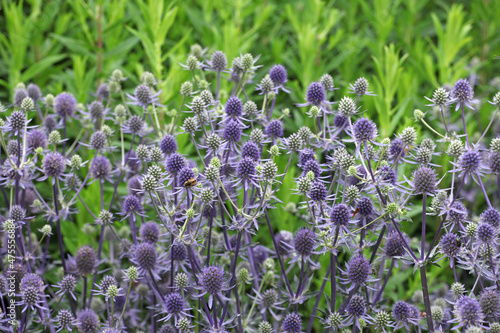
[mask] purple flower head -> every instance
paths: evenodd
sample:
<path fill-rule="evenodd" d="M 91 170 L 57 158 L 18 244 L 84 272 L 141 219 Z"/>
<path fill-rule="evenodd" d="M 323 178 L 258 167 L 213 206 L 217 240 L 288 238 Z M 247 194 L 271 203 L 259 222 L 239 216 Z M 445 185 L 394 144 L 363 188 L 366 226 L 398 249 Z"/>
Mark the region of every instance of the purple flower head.
<path fill-rule="evenodd" d="M 26 215 L 26 211 L 22 206 L 18 205 L 12 205 L 11 209 L 9 211 L 9 217 L 15 222 L 21 222 L 25 219 Z"/>
<path fill-rule="evenodd" d="M 430 168 L 425 166 L 420 166 L 413 174 L 413 190 L 417 193 L 427 194 L 434 193 L 436 189 L 438 179 L 436 174 L 434 170 Z"/>
<path fill-rule="evenodd" d="M 240 179 L 248 179 L 254 177 L 256 173 L 256 167 L 255 162 L 252 158 L 248 157 L 244 157 L 246 158 L 241 159 L 238 164 L 237 167 L 237 174 Z"/>
<path fill-rule="evenodd" d="M 481 294 L 479 300 L 480 305 L 482 312 L 485 316 L 496 317 L 500 314 L 500 295 L 498 291 L 494 289 L 484 289 Z"/>
<path fill-rule="evenodd" d="M 139 133 L 143 130 L 144 126 L 144 123 L 143 118 L 137 115 L 132 115 L 128 120 L 125 128 L 125 132 L 135 134 Z"/>
<path fill-rule="evenodd" d="M 91 148 L 96 150 L 100 150 L 104 148 L 107 142 L 107 136 L 101 131 L 95 131 L 91 136 L 89 142 Z"/>
<path fill-rule="evenodd" d="M 130 195 L 134 195 L 140 197 L 145 193 L 142 190 L 142 186 L 139 177 L 137 175 L 130 178 L 127 183 L 129 191 L 128 191 Z"/>
<path fill-rule="evenodd" d="M 338 128 L 342 128 L 345 127 L 348 121 L 348 120 L 347 116 L 339 114 L 336 114 L 334 120 L 334 126 Z"/>
<path fill-rule="evenodd" d="M 140 229 L 141 240 L 144 242 L 151 243 L 157 243 L 159 239 L 160 233 L 157 223 L 153 222 L 147 222 L 142 225 Z"/>
<path fill-rule="evenodd" d="M 458 224 L 463 224 L 466 220 L 468 213 L 468 211 L 466 207 L 460 201 L 456 200 L 452 205 L 447 217 L 448 221 L 453 225 Z"/>
<path fill-rule="evenodd" d="M 311 200 L 316 201 L 324 201 L 327 197 L 328 191 L 324 183 L 317 181 L 315 181 L 311 186 L 309 193 L 309 196 Z"/>
<path fill-rule="evenodd" d="M 354 139 L 359 143 L 365 143 L 371 141 L 375 139 L 378 133 L 377 128 L 374 122 L 366 118 L 362 117 L 357 120 L 353 125 L 353 129 Z"/>
<path fill-rule="evenodd" d="M 306 149 L 301 150 L 299 154 L 299 164 L 302 166 L 304 166 L 307 161 L 312 160 L 316 160 L 315 153 L 312 149 L 308 148 L 304 148 Z"/>
<path fill-rule="evenodd" d="M 7 125 L 5 125 L 2 129 L 7 132 L 11 132 L 12 134 L 17 135 L 23 132 L 25 129 L 27 125 L 27 119 L 25 113 L 22 111 L 13 111 L 10 117 L 7 117 Z"/>
<path fill-rule="evenodd" d="M 188 255 L 186 246 L 183 244 L 175 244 L 173 245 L 172 245 L 170 250 L 171 252 L 171 258 L 175 261 L 185 261 Z"/>
<path fill-rule="evenodd" d="M 363 316 L 366 312 L 366 302 L 364 298 L 362 296 L 358 295 L 354 295 L 351 299 L 346 309 L 347 312 L 351 315 L 355 317 L 359 317 Z"/>
<path fill-rule="evenodd" d="M 90 169 L 91 169 L 91 173 L 94 178 L 100 179 L 104 179 L 108 177 L 110 175 L 112 166 L 111 166 L 109 159 L 103 156 L 96 156 L 92 161 Z"/>
<path fill-rule="evenodd" d="M 167 157 L 166 162 L 166 169 L 169 173 L 173 174 L 177 174 L 180 171 L 187 166 L 187 162 L 183 156 L 177 153 L 174 153 Z"/>
<path fill-rule="evenodd" d="M 157 255 L 155 245 L 147 242 L 137 244 L 132 251 L 132 260 L 140 269 L 145 271 L 154 270 L 157 262 Z"/>
<path fill-rule="evenodd" d="M 452 98 L 456 99 L 459 103 L 466 103 L 472 100 L 474 94 L 469 82 L 467 80 L 463 79 L 459 79 L 455 84 L 452 91 Z"/>
<path fill-rule="evenodd" d="M 22 279 L 20 285 L 20 290 L 23 291 L 27 290 L 29 288 L 33 288 L 41 293 L 43 292 L 44 288 L 44 284 L 41 278 L 37 274 L 31 273 L 27 273 Z"/>
<path fill-rule="evenodd" d="M 20 88 L 22 89 L 17 89 L 14 94 L 14 105 L 17 105 L 15 106 L 20 107 L 21 105 L 23 100 L 28 97 L 28 93 L 26 89 L 24 89 Z"/>
<path fill-rule="evenodd" d="M 287 73 L 286 69 L 283 65 L 279 64 L 278 65 L 274 65 L 270 70 L 269 72 L 269 76 L 276 86 L 284 85 L 287 81 Z"/>
<path fill-rule="evenodd" d="M 74 323 L 75 319 L 70 311 L 65 309 L 61 309 L 58 313 L 56 319 L 56 320 L 58 324 L 59 330 L 66 329 L 70 330 L 70 328 Z"/>
<path fill-rule="evenodd" d="M 453 233 L 445 233 L 441 238 L 439 243 L 440 251 L 446 256 L 450 258 L 453 258 L 457 256 L 460 252 L 460 244 L 459 239 L 457 235 Z"/>
<path fill-rule="evenodd" d="M 59 177 L 64 171 L 66 164 L 63 155 L 57 152 L 50 152 L 44 157 L 43 162 L 43 171 L 47 177 L 48 176 Z"/>
<path fill-rule="evenodd" d="M 394 169 L 393 169 L 389 166 L 386 165 L 381 167 L 380 168 L 378 172 L 379 177 L 384 181 L 390 184 L 395 185 L 397 181 L 397 175 Z M 366 176 L 366 172 L 365 170 L 365 174 Z"/>
<path fill-rule="evenodd" d="M 476 300 L 466 296 L 462 296 L 457 302 L 455 306 L 455 315 L 459 321 L 459 327 L 480 326 L 484 318 L 484 315 L 481 309 L 480 303 Z"/>
<path fill-rule="evenodd" d="M 312 171 L 316 179 L 317 178 L 321 175 L 321 167 L 319 163 L 316 159 L 309 159 L 308 161 L 303 164 L 302 165 L 303 172 L 302 174 L 304 175 L 308 173 L 310 171 Z"/>
<path fill-rule="evenodd" d="M 390 147 L 389 150 L 391 157 L 397 159 L 401 158 L 405 156 L 405 143 L 400 138 L 396 138 L 396 139 L 391 141 Z"/>
<path fill-rule="evenodd" d="M 98 316 L 93 310 L 89 309 L 83 309 L 78 315 L 78 327 L 80 332 L 83 333 L 94 333 L 99 329 L 100 325 L 100 321 Z"/>
<path fill-rule="evenodd" d="M 178 186 L 184 186 L 184 185 L 188 180 L 193 179 L 195 178 L 195 174 L 193 170 L 189 167 L 187 166 L 185 167 L 179 171 L 178 176 Z"/>
<path fill-rule="evenodd" d="M 348 280 L 352 283 L 360 285 L 366 282 L 370 273 L 371 269 L 370 263 L 361 255 L 357 255 L 352 257 L 348 264 L 347 273 Z"/>
<path fill-rule="evenodd" d="M 324 87 L 321 83 L 317 82 L 312 82 L 309 86 L 307 90 L 306 96 L 306 100 L 311 104 L 318 106 L 323 102 L 325 101 L 326 97 L 326 91 Z"/>
<path fill-rule="evenodd" d="M 294 240 L 294 247 L 297 253 L 302 256 L 310 256 L 313 252 L 316 241 L 316 236 L 315 232 L 307 228 L 303 228 L 296 232 Z"/>
<path fill-rule="evenodd" d="M 160 142 L 160 148 L 162 152 L 166 155 L 169 155 L 174 153 L 177 149 L 177 143 L 174 137 L 170 135 L 165 135 Z"/>
<path fill-rule="evenodd" d="M 386 241 L 385 248 L 385 252 L 388 257 L 399 257 L 404 256 L 406 252 L 405 247 L 405 240 L 401 238 L 401 237 L 397 231 L 392 231 L 392 232 L 388 234 Z"/>
<path fill-rule="evenodd" d="M 137 86 L 134 92 L 134 96 L 137 101 L 141 106 L 145 107 L 153 102 L 153 100 L 150 89 L 147 85 L 142 84 L 138 86 Z"/>
<path fill-rule="evenodd" d="M 283 137 L 284 133 L 284 129 L 283 124 L 281 120 L 275 119 L 268 123 L 265 129 L 265 134 L 272 138 L 276 139 L 277 138 Z"/>
<path fill-rule="evenodd" d="M 240 123 L 236 120 L 232 120 L 234 119 L 230 118 L 226 120 L 226 122 L 225 127 L 223 133 L 223 137 L 226 141 L 233 142 L 239 142 L 241 139 L 242 133 L 242 129 Z"/>
<path fill-rule="evenodd" d="M 252 160 L 257 161 L 260 159 L 261 153 L 259 148 L 255 143 L 251 141 L 247 141 L 242 147 L 241 154 L 242 158 L 251 158 Z"/>
<path fill-rule="evenodd" d="M 136 213 L 141 214 L 144 210 L 140 200 L 137 196 L 133 195 L 129 195 L 123 200 L 122 210 L 125 215 L 134 214 Z"/>
<path fill-rule="evenodd" d="M 489 164 L 489 168 L 492 173 L 497 175 L 500 174 L 500 154 L 496 152 L 492 152 L 489 154 L 489 158 L 488 160 Z"/>
<path fill-rule="evenodd" d="M 103 118 L 105 110 L 103 105 L 102 102 L 98 101 L 93 101 L 88 107 L 91 118 L 95 120 Z"/>
<path fill-rule="evenodd" d="M 208 293 L 212 295 L 220 293 L 222 289 L 224 282 L 224 273 L 223 269 L 217 266 L 212 265 L 206 267 L 202 269 L 200 283 L 203 289 Z"/>
<path fill-rule="evenodd" d="M 164 302 L 166 310 L 167 313 L 175 315 L 179 314 L 183 311 L 184 307 L 184 300 L 182 296 L 178 293 L 177 292 L 173 292 L 168 294 L 165 296 L 165 302 Z"/>
<path fill-rule="evenodd" d="M 299 333 L 301 332 L 302 320 L 300 316 L 297 313 L 293 312 L 285 316 L 283 320 L 283 322 L 282 327 L 285 333 Z"/>
<path fill-rule="evenodd" d="M 372 199 L 368 197 L 363 197 L 358 200 L 358 207 L 360 215 L 366 217 L 371 215 L 374 211 L 374 207 Z"/>
<path fill-rule="evenodd" d="M 481 164 L 481 158 L 480 153 L 474 150 L 469 150 L 464 153 L 460 158 L 459 164 L 461 169 L 462 170 L 466 173 L 475 173 L 479 168 Z"/>
<path fill-rule="evenodd" d="M 26 88 L 29 97 L 33 99 L 35 102 L 41 99 L 42 97 L 42 93 L 38 85 L 34 84 L 35 83 L 31 83 L 27 86 L 27 90 Z"/>
<path fill-rule="evenodd" d="M 48 115 L 44 120 L 44 124 L 43 124 L 46 129 L 47 133 L 49 133 L 53 131 L 56 127 L 57 126 L 57 122 L 55 116 Z"/>
<path fill-rule="evenodd" d="M 414 320 L 415 314 L 415 312 L 412 306 L 406 302 L 402 301 L 398 301 L 394 306 L 392 311 L 393 317 L 396 321 L 401 323 L 406 324 L 410 323 L 413 318 Z"/>
<path fill-rule="evenodd" d="M 334 205 L 330 214 L 330 222 L 337 226 L 347 226 L 349 222 L 350 216 L 350 211 L 348 207 L 344 204 L 338 204 Z"/>
<path fill-rule="evenodd" d="M 482 221 L 491 225 L 495 228 L 496 228 L 500 227 L 500 212 L 496 209 L 492 207 L 485 209 L 485 211 L 480 215 L 481 222 Z"/>
<path fill-rule="evenodd" d="M 47 137 L 44 132 L 40 131 L 41 130 L 34 129 L 29 132 L 27 136 L 27 145 L 29 149 L 35 150 L 40 147 L 45 149 L 47 146 Z"/>
<path fill-rule="evenodd" d="M 227 65 L 227 58 L 223 51 L 215 51 L 212 56 L 210 63 L 211 66 L 213 70 L 218 71 L 223 71 L 226 69 Z"/>
<path fill-rule="evenodd" d="M 106 83 L 100 84 L 96 92 L 96 96 L 100 99 L 105 99 L 109 98 L 110 91 L 109 89 L 109 85 Z"/>
<path fill-rule="evenodd" d="M 97 256 L 93 248 L 89 246 L 82 246 L 77 252 L 75 256 L 76 269 L 80 275 L 88 275 L 93 273 L 97 263 Z"/>
<path fill-rule="evenodd" d="M 477 237 L 480 242 L 486 244 L 493 243 L 497 233 L 496 232 L 495 228 L 491 225 L 487 223 L 483 223 L 478 226 L 477 231 Z"/>
<path fill-rule="evenodd" d="M 64 118 L 72 116 L 76 108 L 77 101 L 76 100 L 72 94 L 65 92 L 58 94 L 54 101 L 54 109 L 57 114 Z"/>
<path fill-rule="evenodd" d="M 100 292 L 105 296 L 108 290 L 111 285 L 117 286 L 118 284 L 116 278 L 110 275 L 106 275 L 102 278 L 99 288 L 100 286 Z"/>
<path fill-rule="evenodd" d="M 233 96 L 227 100 L 227 101 L 225 109 L 227 116 L 232 117 L 239 117 L 242 115 L 243 109 L 243 104 L 240 98 Z"/>

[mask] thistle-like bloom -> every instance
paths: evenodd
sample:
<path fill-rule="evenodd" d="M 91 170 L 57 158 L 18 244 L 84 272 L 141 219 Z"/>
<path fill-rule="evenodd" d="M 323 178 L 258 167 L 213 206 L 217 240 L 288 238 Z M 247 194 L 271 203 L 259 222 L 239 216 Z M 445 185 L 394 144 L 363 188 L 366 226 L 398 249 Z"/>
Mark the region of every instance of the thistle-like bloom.
<path fill-rule="evenodd" d="M 57 178 L 61 176 L 64 171 L 66 164 L 65 160 L 62 154 L 56 152 L 52 152 L 47 154 L 44 158 L 42 163 L 43 167 L 43 171 L 46 177 L 51 176 Z"/>
<path fill-rule="evenodd" d="M 455 84 L 451 93 L 451 96 L 457 103 L 455 111 L 459 109 L 461 105 L 464 105 L 471 109 L 473 109 L 470 103 L 471 103 L 474 95 L 473 90 L 468 81 L 464 79 L 459 79 Z"/>
<path fill-rule="evenodd" d="M 495 289 L 489 288 L 483 290 L 480 295 L 479 300 L 480 306 L 483 314 L 487 317 L 497 318 L 500 314 L 500 293 Z"/>
<path fill-rule="evenodd" d="M 187 307 L 188 305 L 184 299 L 182 295 L 176 292 L 171 292 L 164 297 L 164 302 L 165 312 L 168 314 L 160 320 L 167 321 L 174 317 L 175 325 L 179 319 L 183 317 L 190 316 L 188 312 L 191 308 Z"/>
<path fill-rule="evenodd" d="M 460 253 L 461 249 L 459 238 L 456 234 L 452 233 L 447 233 L 441 237 L 439 244 L 440 252 L 444 254 L 446 256 L 450 258 L 454 258 Z"/>
<path fill-rule="evenodd" d="M 77 102 L 73 95 L 69 93 L 65 92 L 58 94 L 54 101 L 54 109 L 57 114 L 63 118 L 65 118 L 69 117 L 73 115 L 76 109 L 76 106 Z"/>
<path fill-rule="evenodd" d="M 413 189 L 415 193 L 422 194 L 432 194 L 435 192 L 438 181 L 437 176 L 434 170 L 426 166 L 422 166 L 413 172 L 413 179 L 411 183 Z"/>
<path fill-rule="evenodd" d="M 93 274 L 95 268 L 97 264 L 97 256 L 93 248 L 89 246 L 82 246 L 77 252 L 75 256 L 75 260 L 76 268 L 77 272 L 81 275 L 86 275 Z"/>
<path fill-rule="evenodd" d="M 222 292 L 232 288 L 228 285 L 228 281 L 224 271 L 221 267 L 213 265 L 211 266 L 204 267 L 199 275 L 199 282 L 202 293 L 196 296 L 200 297 L 208 293 L 209 295 L 209 305 L 211 308 L 214 298 L 215 297 L 219 297 L 224 300 L 228 301 L 229 299 L 224 296 Z"/>
<path fill-rule="evenodd" d="M 247 157 L 252 159 L 257 162 L 260 158 L 261 156 L 261 152 L 259 148 L 255 143 L 251 141 L 247 141 L 242 147 L 241 151 L 241 155 L 242 159 Z"/>
<path fill-rule="evenodd" d="M 160 142 L 159 146 L 160 146 L 161 151 L 167 156 L 173 154 L 177 149 L 177 143 L 174 137 L 170 135 L 165 135 Z"/>
<path fill-rule="evenodd" d="M 353 125 L 353 136 L 355 141 L 359 144 L 363 143 L 372 142 L 376 137 L 378 133 L 377 128 L 374 122 L 366 118 L 362 117 L 357 120 Z"/>
<path fill-rule="evenodd" d="M 100 321 L 98 316 L 93 310 L 89 309 L 84 309 L 78 314 L 77 323 L 79 331 L 83 333 L 94 333 L 99 329 L 100 325 Z"/>
<path fill-rule="evenodd" d="M 171 174 L 176 174 L 184 168 L 187 167 L 187 163 L 185 158 L 181 155 L 177 153 L 173 153 L 167 157 L 165 165 L 167 171 Z"/>
<path fill-rule="evenodd" d="M 284 85 L 287 81 L 287 73 L 286 69 L 283 65 L 277 64 L 279 65 L 275 65 L 269 70 L 269 75 L 274 84 L 278 86 Z"/>
<path fill-rule="evenodd" d="M 285 316 L 283 320 L 282 328 L 285 333 L 299 333 L 301 332 L 302 324 L 302 319 L 297 313 L 293 312 Z"/>
<path fill-rule="evenodd" d="M 47 138 L 47 137 L 44 132 L 40 131 L 41 130 L 34 129 L 29 132 L 27 136 L 27 147 L 33 151 L 40 147 L 44 149 L 46 148 L 48 143 Z"/>
<path fill-rule="evenodd" d="M 241 116 L 243 112 L 243 104 L 240 98 L 233 96 L 227 100 L 227 101 L 225 109 L 226 115 L 229 117 L 236 118 L 241 117 Z"/>
<path fill-rule="evenodd" d="M 42 301 L 45 296 L 44 291 L 45 287 L 42 280 L 38 275 L 31 273 L 24 275 L 21 281 L 20 286 L 21 297 L 21 301 L 18 305 L 24 305 L 22 312 L 29 308 L 33 310 L 35 307 L 40 309 L 44 309 L 41 304 Z"/>
<path fill-rule="evenodd" d="M 155 244 L 159 241 L 160 231 L 156 222 L 148 222 L 144 224 L 143 224 L 140 229 L 141 240 L 144 242 Z"/>
<path fill-rule="evenodd" d="M 352 284 L 348 290 L 348 291 L 352 290 L 356 285 L 364 285 L 371 280 L 369 279 L 369 275 L 371 271 L 371 266 L 367 259 L 362 255 L 354 255 L 351 259 L 347 265 L 346 272 L 347 282 Z"/>
<path fill-rule="evenodd" d="M 392 232 L 387 235 L 386 241 L 384 250 L 386 255 L 391 258 L 404 256 L 406 253 L 405 240 L 401 238 L 401 237 L 398 232 L 393 230 Z"/>
<path fill-rule="evenodd" d="M 281 120 L 275 119 L 268 123 L 265 129 L 265 134 L 273 139 L 275 139 L 283 137 L 284 133 L 284 129 L 283 124 Z"/>
<path fill-rule="evenodd" d="M 53 286 L 59 288 L 59 290 L 55 293 L 59 295 L 69 294 L 76 301 L 76 297 L 74 293 L 77 284 L 77 280 L 74 275 L 69 274 L 64 276 L 58 284 L 57 284 Z"/>
<path fill-rule="evenodd" d="M 55 320 L 58 324 L 58 329 L 56 332 L 66 329 L 71 332 L 72 331 L 71 326 L 75 325 L 76 321 L 72 314 L 69 310 L 63 309 L 59 310 L 59 311 Z"/>
<path fill-rule="evenodd" d="M 156 270 L 158 259 L 158 255 L 156 251 L 155 245 L 151 243 L 144 242 L 138 244 L 132 248 L 132 256 L 131 260 L 134 264 L 138 266 L 140 275 L 148 276 L 150 271 L 157 277 Z"/>
<path fill-rule="evenodd" d="M 140 106 L 147 110 L 148 105 L 153 104 L 157 106 L 162 106 L 158 102 L 158 97 L 161 92 L 160 90 L 154 94 L 152 94 L 150 87 L 146 85 L 142 84 L 137 86 L 134 92 L 134 95 L 127 94 L 128 98 L 133 102 L 128 102 L 128 104 L 136 105 Z"/>
<path fill-rule="evenodd" d="M 135 222 L 135 216 L 136 214 L 142 216 L 144 216 L 144 209 L 139 198 L 137 196 L 133 195 L 129 195 L 124 199 L 122 207 L 122 213 L 120 214 L 124 215 L 124 218 L 132 217 L 132 218 Z"/>
<path fill-rule="evenodd" d="M 395 320 L 395 324 L 394 329 L 396 330 L 402 327 L 409 329 L 411 325 L 418 325 L 419 319 L 419 313 L 417 309 L 412 305 L 403 301 L 399 301 L 394 305 L 392 313 Z"/>
<path fill-rule="evenodd" d="M 462 296 L 455 304 L 454 311 L 455 319 L 449 321 L 449 323 L 453 323 L 457 322 L 460 324 L 457 326 L 453 329 L 466 328 L 472 326 L 477 326 L 481 327 L 484 319 L 484 315 L 481 309 L 480 303 L 476 299 L 466 296 Z"/>
<path fill-rule="evenodd" d="M 100 180 L 107 179 L 109 180 L 109 177 L 111 173 L 111 167 L 112 169 L 111 163 L 108 158 L 107 158 L 103 156 L 96 156 L 92 161 L 90 166 L 90 170 L 93 177 Z"/>
<path fill-rule="evenodd" d="M 485 210 L 480 216 L 480 218 L 482 222 L 487 223 L 496 228 L 496 229 L 500 227 L 500 212 L 496 209 L 492 207 L 490 207 Z"/>

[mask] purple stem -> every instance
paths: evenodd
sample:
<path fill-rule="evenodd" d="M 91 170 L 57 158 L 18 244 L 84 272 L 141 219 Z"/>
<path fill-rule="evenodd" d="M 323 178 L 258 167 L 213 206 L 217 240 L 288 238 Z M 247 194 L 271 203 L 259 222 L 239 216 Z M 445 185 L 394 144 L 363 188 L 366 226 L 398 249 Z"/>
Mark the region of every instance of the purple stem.
<path fill-rule="evenodd" d="M 320 288 L 319 293 L 312 311 L 311 314 L 308 325 L 307 332 L 307 333 L 311 332 L 315 316 L 315 314 L 319 305 L 319 303 L 321 299 L 321 295 L 322 295 L 332 268 L 331 264 L 330 262 L 330 266 L 328 268 L 326 275 Z"/>
<path fill-rule="evenodd" d="M 280 250 L 275 238 L 274 232 L 272 228 L 267 210 L 268 209 L 264 209 L 264 211 L 269 231 L 271 235 L 271 239 L 272 239 L 276 254 L 280 263 L 281 273 L 282 276 L 285 281 L 288 291 L 290 295 L 292 299 L 294 295 L 287 276 L 283 261 L 281 257 Z"/>

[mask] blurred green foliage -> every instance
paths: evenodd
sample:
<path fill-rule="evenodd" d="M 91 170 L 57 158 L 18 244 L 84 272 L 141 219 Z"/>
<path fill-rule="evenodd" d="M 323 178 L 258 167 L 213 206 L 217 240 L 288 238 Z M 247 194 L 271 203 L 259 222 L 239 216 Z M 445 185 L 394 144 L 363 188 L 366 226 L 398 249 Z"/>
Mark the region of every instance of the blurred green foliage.
<path fill-rule="evenodd" d="M 500 44 L 500 1 L 487 0 L 461 1 L 406 0 L 294 1 L 247 0 L 177 1 L 135 0 L 95 1 L 30 0 L 20 1 L 0 0 L 0 101 L 12 101 L 14 87 L 20 82 L 39 84 L 44 93 L 72 92 L 81 103 L 90 102 L 99 82 L 104 82 L 114 69 L 120 68 L 128 78 L 126 89 L 132 90 L 143 71 L 151 71 L 160 82 L 161 103 L 171 109 L 179 109 L 181 101 L 178 91 L 182 82 L 190 79 L 191 73 L 182 69 L 178 63 L 185 63 L 191 44 L 198 43 L 210 54 L 216 50 L 223 50 L 229 59 L 247 52 L 262 56 L 257 63 L 265 66 L 257 72 L 256 83 L 262 78 L 273 64 L 282 63 L 288 68 L 291 96 L 279 96 L 277 110 L 289 108 L 292 116 L 286 120 L 288 131 L 294 131 L 304 125 L 313 125 L 303 109 L 297 109 L 293 103 L 303 102 L 306 86 L 326 73 L 333 75 L 338 90 L 333 94 L 333 100 L 340 100 L 356 77 L 365 76 L 371 84 L 370 88 L 377 96 L 364 98 L 361 103 L 367 114 L 377 122 L 382 137 L 392 137 L 403 127 L 414 124 L 420 132 L 425 132 L 412 118 L 415 107 L 427 111 L 424 95 L 430 97 L 434 89 L 443 85 L 451 85 L 459 78 L 473 75 L 475 79 L 475 94 L 484 101 L 499 89 L 500 61 L 493 60 Z M 403 287 L 402 283 L 412 275 L 410 271 L 395 274 L 388 283 L 395 288 L 388 290 L 392 298 L 409 297 L 421 285 L 417 277 Z M 77 225 L 65 225 L 66 241 L 71 250 L 92 240 L 77 229 L 93 219 L 81 208 Z M 271 213 L 275 228 L 293 230 L 304 223 L 285 212 L 283 205 Z M 468 115 L 469 132 L 478 133 L 488 122 L 493 107 L 483 103 L 482 112 Z M 299 197 L 293 194 L 295 168 L 293 164 L 278 197 L 285 203 L 299 201 Z M 98 205 L 95 184 L 83 192 L 82 196 L 88 205 Z M 181 135 L 178 142 L 184 153 L 194 152 L 189 139 Z M 439 280 L 440 269 L 433 268 L 430 273 L 430 283 Z M 405 227 L 409 235 L 420 227 L 415 223 Z M 286 164 L 287 156 L 282 154 L 278 160 L 282 170 Z M 324 276 L 327 265 L 323 266 L 317 276 Z M 418 218 L 421 213 L 417 210 L 411 213 Z M 168 120 L 164 112 L 161 119 Z M 459 116 L 452 113 L 452 120 Z"/>

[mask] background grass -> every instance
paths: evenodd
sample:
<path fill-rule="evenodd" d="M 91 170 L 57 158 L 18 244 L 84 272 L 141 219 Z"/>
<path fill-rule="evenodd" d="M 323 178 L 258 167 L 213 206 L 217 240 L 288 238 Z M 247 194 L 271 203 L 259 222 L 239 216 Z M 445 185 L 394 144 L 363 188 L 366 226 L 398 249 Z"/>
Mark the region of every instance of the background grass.
<path fill-rule="evenodd" d="M 293 103 L 302 102 L 306 86 L 326 73 L 333 75 L 338 89 L 332 99 L 339 100 L 346 92 L 349 84 L 362 75 L 367 78 L 377 96 L 363 99 L 363 107 L 379 126 L 382 137 L 392 137 L 403 127 L 414 124 L 424 137 L 425 133 L 412 119 L 414 108 L 426 111 L 424 95 L 431 96 L 434 89 L 443 85 L 451 85 L 459 78 L 468 76 L 474 80 L 476 95 L 484 101 L 500 88 L 500 61 L 493 61 L 494 55 L 500 55 L 500 1 L 489 0 L 461 1 L 404 0 L 342 1 L 191 0 L 175 2 L 150 0 L 82 1 L 0 0 L 0 101 L 12 101 L 14 87 L 20 82 L 38 84 L 44 93 L 56 94 L 64 90 L 72 92 L 81 103 L 90 102 L 99 82 L 104 82 L 114 69 L 119 68 L 130 78 L 126 83 L 126 90 L 132 90 L 143 71 L 151 71 L 161 83 L 161 103 L 170 109 L 178 109 L 181 102 L 178 92 L 181 84 L 191 76 L 177 64 L 185 61 L 191 45 L 197 43 L 207 48 L 208 54 L 222 49 L 230 59 L 242 53 L 261 55 L 259 63 L 264 65 L 255 78 L 257 83 L 274 63 L 284 64 L 288 68 L 291 96 L 279 96 L 277 109 L 289 108 L 292 116 L 286 119 L 288 131 L 292 132 L 304 125 L 313 125 L 303 109 L 294 108 Z M 411 272 L 407 271 L 392 277 L 388 293 L 393 298 L 409 298 L 420 285 L 418 278 L 409 280 Z M 74 235 L 74 239 L 66 239 L 70 250 L 94 240 L 77 231 L 92 218 L 82 209 L 75 224 L 65 224 L 65 234 Z M 486 103 L 478 113 L 470 113 L 467 118 L 470 133 L 478 133 L 486 126 L 493 108 Z M 279 229 L 294 230 L 303 223 L 290 215 L 284 215 L 283 206 L 272 212 L 274 226 Z M 282 202 L 297 202 L 300 197 L 292 195 L 294 168 L 292 167 L 280 193 Z M 179 136 L 179 145 L 184 153 L 195 155 L 187 137 Z M 441 269 L 431 268 L 430 283 L 444 282 Z M 90 206 L 95 200 L 92 187 L 81 193 Z M 415 223 L 404 226 L 411 235 L 419 225 Z M 280 158 L 282 170 L 287 157 Z M 411 212 L 418 219 L 419 210 Z M 437 225 L 429 229 L 430 235 Z"/>

